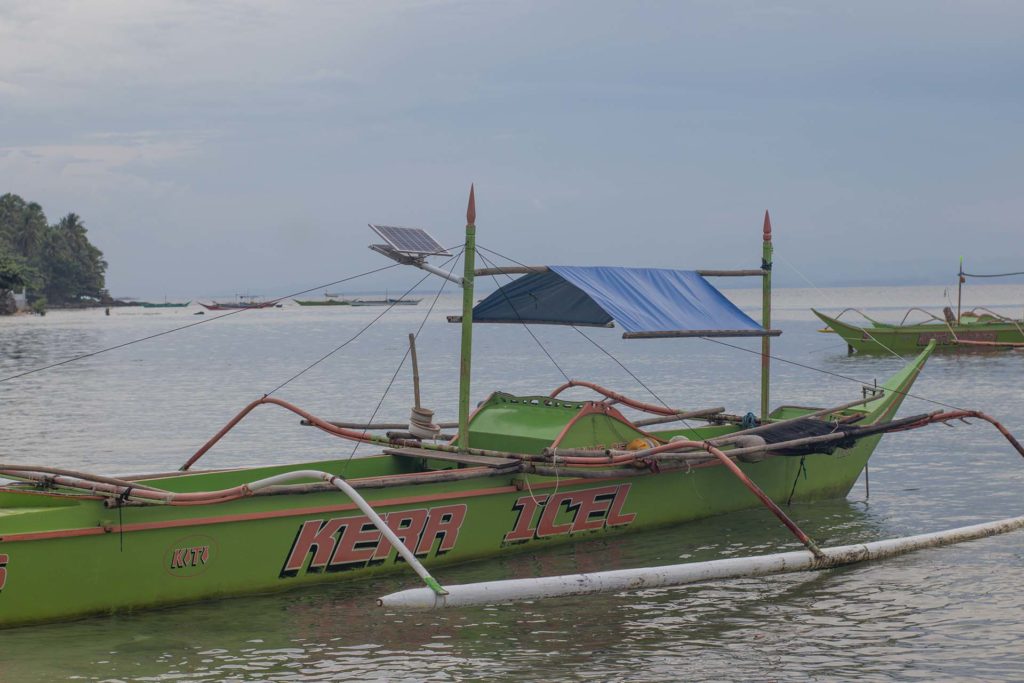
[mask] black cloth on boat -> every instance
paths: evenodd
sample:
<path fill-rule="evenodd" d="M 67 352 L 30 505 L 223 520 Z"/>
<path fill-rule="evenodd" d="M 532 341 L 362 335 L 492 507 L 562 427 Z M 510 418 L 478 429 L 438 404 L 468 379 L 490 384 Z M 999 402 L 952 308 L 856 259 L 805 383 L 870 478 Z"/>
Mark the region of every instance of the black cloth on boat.
<path fill-rule="evenodd" d="M 799 456 L 817 453 L 831 454 L 835 449 L 851 447 L 860 439 L 870 436 L 901 429 L 928 416 L 917 415 L 881 424 L 859 426 L 853 423 L 841 423 L 829 422 L 814 418 L 807 418 L 770 425 L 755 433 L 770 444 L 831 434 L 844 435 L 834 441 L 804 444 L 773 451 L 777 455 Z"/>

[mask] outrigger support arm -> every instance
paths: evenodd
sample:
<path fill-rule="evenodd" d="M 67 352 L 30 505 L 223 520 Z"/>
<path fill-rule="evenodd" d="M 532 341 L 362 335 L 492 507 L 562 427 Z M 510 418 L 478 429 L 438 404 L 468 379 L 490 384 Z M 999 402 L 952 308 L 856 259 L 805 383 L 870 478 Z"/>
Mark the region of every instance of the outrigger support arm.
<path fill-rule="evenodd" d="M 369 248 L 374 251 L 403 265 L 407 265 L 415 267 L 440 277 L 454 283 L 459 286 L 463 286 L 463 278 L 451 274 L 441 269 L 430 264 L 422 257 L 412 256 L 398 252 L 387 245 L 373 244 Z"/>
<path fill-rule="evenodd" d="M 292 477 L 296 475 L 317 476 L 332 484 L 345 493 L 369 519 L 398 552 L 401 557 L 409 564 L 431 590 L 437 595 L 441 596 L 449 594 L 432 576 L 420 562 L 415 555 L 357 491 L 343 479 L 330 473 L 314 471 L 299 471 L 273 477 L 258 482 L 268 487 L 274 480 L 284 476 Z"/>

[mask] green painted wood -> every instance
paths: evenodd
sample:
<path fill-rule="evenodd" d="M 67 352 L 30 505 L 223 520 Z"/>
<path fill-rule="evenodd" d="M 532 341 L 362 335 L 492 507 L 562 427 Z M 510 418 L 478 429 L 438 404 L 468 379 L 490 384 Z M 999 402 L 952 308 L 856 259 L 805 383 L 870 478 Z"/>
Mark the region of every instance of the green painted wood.
<path fill-rule="evenodd" d="M 458 444 L 461 449 L 466 450 L 470 448 L 471 438 L 469 426 L 471 379 L 474 288 L 475 258 L 475 213 L 474 190 L 471 186 L 465 233 L 463 285 L 463 303 L 461 331 L 459 399 L 459 425 Z"/>
<path fill-rule="evenodd" d="M 147 505 L 110 509 L 96 497 L 11 485 L 0 488 L 0 627 L 291 588 L 326 581 L 370 578 L 384 572 L 409 571 L 341 491 L 251 497 L 226 503 L 186 506 Z M 615 479 L 585 480 L 519 474 L 441 483 L 403 484 L 397 475 L 395 487 L 363 490 L 365 496 L 431 568 L 535 547 L 674 524 L 761 505 L 724 467 L 714 465 Z M 632 438 L 641 432 L 609 415 L 585 410 L 606 410 L 600 405 L 495 394 L 473 417 L 474 446 L 536 447 L 565 431 L 563 444 L 570 447 L 606 445 Z M 769 458 L 759 463 L 742 463 L 741 468 L 776 501 L 811 501 L 847 495 L 881 437 L 875 436 L 829 455 Z M 380 455 L 348 461 L 336 460 L 216 472 L 193 472 L 147 478 L 149 484 L 176 491 L 216 490 L 291 470 L 316 469 L 344 475 L 348 480 L 416 472 L 422 461 L 400 456 Z M 854 410 L 866 414 L 861 425 L 891 420 L 934 345 L 886 383 L 886 395 Z M 776 418 L 811 409 L 788 409 L 775 411 Z M 780 525 L 776 541 L 788 542 L 788 532 Z M 737 428 L 715 426 L 716 434 Z"/>
<path fill-rule="evenodd" d="M 890 350 L 898 354 L 908 354 L 920 352 L 933 339 L 940 350 L 976 350 L 980 349 L 995 350 L 997 346 L 976 346 L 968 344 L 957 344 L 955 339 L 1013 344 L 1024 344 L 1024 324 L 995 321 L 990 318 L 964 315 L 959 324 L 949 325 L 935 321 L 923 324 L 902 326 L 874 323 L 870 326 L 862 327 L 837 320 L 813 309 L 816 316 L 828 326 L 823 332 L 838 334 L 854 351 L 865 353 L 886 353 Z"/>

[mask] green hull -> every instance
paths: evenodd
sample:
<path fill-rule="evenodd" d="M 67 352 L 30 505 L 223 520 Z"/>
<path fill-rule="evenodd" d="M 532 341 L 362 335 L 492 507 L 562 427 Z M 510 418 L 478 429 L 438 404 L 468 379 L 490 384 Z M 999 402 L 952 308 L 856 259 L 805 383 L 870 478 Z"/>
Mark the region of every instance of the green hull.
<path fill-rule="evenodd" d="M 964 317 L 960 324 L 949 325 L 937 322 L 914 325 L 899 326 L 876 323 L 867 327 L 858 327 L 830 317 L 812 309 L 816 316 L 829 326 L 821 332 L 838 334 L 847 344 L 851 352 L 872 353 L 887 353 L 891 351 L 901 354 L 919 353 L 933 339 L 938 349 L 947 350 L 993 350 L 1015 346 L 1024 345 L 1024 325 L 1011 322 L 998 322 Z"/>
<path fill-rule="evenodd" d="M 254 496 L 219 504 L 106 506 L 102 498 L 15 484 L 0 488 L 0 627 L 251 593 L 275 591 L 327 581 L 370 577 L 383 572 L 405 571 L 414 576 L 345 494 L 338 491 Z M 350 461 L 330 461 L 216 472 L 179 473 L 138 481 L 176 492 L 219 490 L 287 471 L 314 469 L 343 474 L 364 496 L 427 565 L 433 567 L 608 534 L 666 526 L 756 506 L 761 504 L 725 467 L 702 463 L 691 468 L 601 479 L 489 473 L 475 479 L 402 484 L 426 471 L 442 476 L 454 473 L 452 462 L 382 454 Z M 475 447 L 492 448 L 497 445 L 533 454 L 557 438 L 562 447 L 618 444 L 642 433 L 608 414 L 607 404 L 512 397 L 497 393 L 474 414 L 470 428 Z M 881 438 L 877 434 L 831 454 L 770 457 L 759 463 L 742 463 L 742 468 L 774 501 L 812 501 L 846 496 Z M 847 413 L 863 413 L 862 425 L 890 421 L 929 354 L 930 348 L 887 383 L 885 395 Z M 661 438 L 683 433 L 690 437 L 707 438 L 738 429 L 729 425 L 659 432 Z M 772 413 L 777 419 L 806 414 L 811 409 L 783 407 Z"/>
<path fill-rule="evenodd" d="M 334 299 L 320 300 L 304 300 L 292 299 L 301 306 L 347 306 L 351 305 L 351 301 L 347 300 L 338 300 Z"/>
<path fill-rule="evenodd" d="M 186 307 L 192 302 L 190 301 L 182 303 L 158 303 L 144 302 L 140 305 L 144 308 L 175 308 Z"/>

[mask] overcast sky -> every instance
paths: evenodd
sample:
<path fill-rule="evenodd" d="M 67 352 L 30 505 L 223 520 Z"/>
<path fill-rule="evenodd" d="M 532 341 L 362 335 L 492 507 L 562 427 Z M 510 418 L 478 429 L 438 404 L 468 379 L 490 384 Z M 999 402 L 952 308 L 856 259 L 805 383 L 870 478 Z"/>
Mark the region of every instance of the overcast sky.
<path fill-rule="evenodd" d="M 67 212 L 78 212 L 109 262 L 108 285 L 114 295 L 191 297 L 248 291 L 274 297 L 388 263 L 367 249 L 370 222 L 427 227 L 443 244 L 460 243 L 469 183 L 477 185 L 479 243 L 524 262 L 679 267 L 751 267 L 759 264 L 762 211 L 770 209 L 775 227 L 778 281 L 789 285 L 823 284 L 952 283 L 959 255 L 971 271 L 1024 270 L 1024 6 L 1016 2 L 529 2 L 390 1 L 334 2 L 131 0 L 1 0 L 0 5 L 0 189 L 42 204 L 51 223 Z M 398 268 L 353 289 L 396 288 L 419 277 Z"/>

